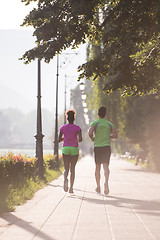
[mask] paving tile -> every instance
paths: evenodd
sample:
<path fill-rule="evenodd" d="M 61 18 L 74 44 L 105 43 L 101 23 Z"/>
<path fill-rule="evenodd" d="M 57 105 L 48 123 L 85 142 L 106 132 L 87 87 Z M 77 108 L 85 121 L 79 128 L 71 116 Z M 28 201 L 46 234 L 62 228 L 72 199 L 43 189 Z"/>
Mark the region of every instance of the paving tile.
<path fill-rule="evenodd" d="M 74 194 L 65 193 L 63 190 L 63 175 L 51 183 L 46 187 L 38 191 L 31 200 L 27 201 L 24 205 L 17 207 L 15 212 L 7 213 L 3 214 L 0 218 L 0 240 L 91 240 L 160 240 L 160 230 L 159 226 L 160 218 L 160 174 L 142 169 L 140 166 L 136 166 L 119 158 L 119 156 L 112 156 L 110 167 L 111 172 L 109 182 L 110 192 L 108 196 L 103 195 L 104 178 L 103 167 L 101 170 L 101 186 L 102 190 L 101 194 L 95 193 L 94 162 L 91 156 L 86 156 L 79 161 L 76 167 L 76 173 Z"/>

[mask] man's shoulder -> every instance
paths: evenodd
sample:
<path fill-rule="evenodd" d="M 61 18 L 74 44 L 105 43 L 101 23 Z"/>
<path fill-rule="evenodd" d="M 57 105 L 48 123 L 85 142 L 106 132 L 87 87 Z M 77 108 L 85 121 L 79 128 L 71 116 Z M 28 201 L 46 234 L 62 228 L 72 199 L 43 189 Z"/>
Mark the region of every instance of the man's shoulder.
<path fill-rule="evenodd" d="M 94 126 L 99 122 L 99 119 L 98 119 L 94 121 L 89 125 Z"/>
<path fill-rule="evenodd" d="M 107 124 L 112 128 L 114 128 L 114 127 L 113 123 L 107 120 L 106 119 Z"/>
<path fill-rule="evenodd" d="M 104 126 L 109 126 L 110 128 L 114 128 L 114 125 L 111 123 L 113 122 L 111 122 L 105 118 L 101 118 L 103 119 L 100 119 L 100 124 Z"/>

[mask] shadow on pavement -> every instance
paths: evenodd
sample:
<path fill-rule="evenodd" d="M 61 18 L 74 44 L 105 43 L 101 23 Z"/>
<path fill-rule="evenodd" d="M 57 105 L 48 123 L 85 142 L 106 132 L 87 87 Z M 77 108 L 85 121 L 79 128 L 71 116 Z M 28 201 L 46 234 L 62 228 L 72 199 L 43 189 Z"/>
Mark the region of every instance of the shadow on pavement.
<path fill-rule="evenodd" d="M 9 226 L 15 225 L 33 234 L 34 238 L 37 234 L 41 239 L 46 240 L 55 240 L 52 236 L 52 238 L 44 233 L 38 229 L 37 229 L 30 224 L 30 223 L 25 221 L 22 219 L 17 217 L 10 213 L 8 213 L 1 216 L 1 218 L 2 218 L 6 221 L 7 221 Z M 22 237 L 23 239 L 23 236 Z"/>
<path fill-rule="evenodd" d="M 72 196 L 68 196 L 71 198 L 80 199 L 84 201 L 86 201 L 93 204 L 101 204 L 110 205 L 121 208 L 126 208 L 130 209 L 132 208 L 140 211 L 139 212 L 139 213 L 144 214 L 156 216 L 160 216 L 160 201 L 158 200 L 153 201 L 155 200 L 147 201 L 128 198 L 119 197 L 108 195 L 109 196 L 101 195 L 104 196 L 104 199 L 96 199 L 74 195 Z"/>
<path fill-rule="evenodd" d="M 125 169 L 125 171 L 129 171 L 138 172 L 151 173 L 160 175 L 160 172 L 156 171 L 157 170 L 153 170 L 146 168 L 138 168 L 132 169 L 134 168 L 131 169 L 130 167 L 129 169 Z"/>
<path fill-rule="evenodd" d="M 56 188 L 57 187 L 63 188 L 62 187 L 64 186 L 57 184 L 56 185 L 54 184 L 49 183 L 48 186 L 51 186 Z"/>
<path fill-rule="evenodd" d="M 95 192 L 87 191 L 83 189 L 82 190 L 80 189 L 74 188 L 74 191 L 85 192 L 94 194 L 93 193 L 97 194 Z M 62 188 L 62 192 L 63 190 L 63 186 L 61 185 L 47 184 L 50 186 Z"/>

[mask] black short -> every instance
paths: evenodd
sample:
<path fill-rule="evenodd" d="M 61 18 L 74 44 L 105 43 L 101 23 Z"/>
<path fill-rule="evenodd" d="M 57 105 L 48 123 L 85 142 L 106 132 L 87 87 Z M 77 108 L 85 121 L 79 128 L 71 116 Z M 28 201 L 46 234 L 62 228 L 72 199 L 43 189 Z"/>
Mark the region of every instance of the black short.
<path fill-rule="evenodd" d="M 110 160 L 111 151 L 111 147 L 109 146 L 105 146 L 103 147 L 94 147 L 94 151 L 95 161 L 96 164 L 107 163 L 109 164 Z"/>

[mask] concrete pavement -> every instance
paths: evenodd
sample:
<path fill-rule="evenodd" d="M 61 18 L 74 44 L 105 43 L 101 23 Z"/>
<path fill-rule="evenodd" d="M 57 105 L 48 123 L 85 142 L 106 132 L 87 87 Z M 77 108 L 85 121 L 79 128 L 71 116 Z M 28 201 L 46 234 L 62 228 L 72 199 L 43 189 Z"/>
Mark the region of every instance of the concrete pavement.
<path fill-rule="evenodd" d="M 110 167 L 111 172 L 109 184 L 110 188 L 110 194 L 106 196 L 102 193 L 98 195 L 95 191 L 94 166 L 94 161 L 90 156 L 86 156 L 79 161 L 76 167 L 76 174 L 74 194 L 65 193 L 63 190 L 63 176 L 50 183 L 47 187 L 38 191 L 33 198 L 23 205 L 17 207 L 15 212 L 3 214 L 0 218 L 0 240 L 91 240 L 160 240 L 160 174 L 148 171 L 122 160 L 117 157 L 112 156 Z M 102 179 L 102 189 L 103 191 L 104 176 Z"/>

